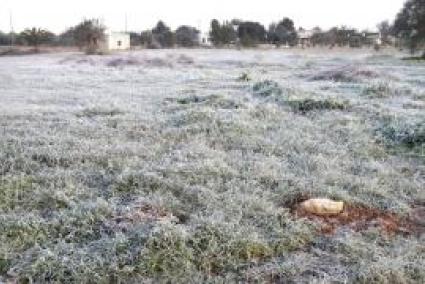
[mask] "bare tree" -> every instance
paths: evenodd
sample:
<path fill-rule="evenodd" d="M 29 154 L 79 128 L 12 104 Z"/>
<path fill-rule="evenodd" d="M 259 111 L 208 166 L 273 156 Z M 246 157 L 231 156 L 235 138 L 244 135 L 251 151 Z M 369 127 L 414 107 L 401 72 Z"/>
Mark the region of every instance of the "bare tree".
<path fill-rule="evenodd" d="M 392 30 L 391 26 L 387 20 L 385 21 L 383 21 L 377 25 L 377 27 L 380 33 L 381 37 L 382 43 L 388 45 L 390 44 L 390 37 Z"/>
<path fill-rule="evenodd" d="M 99 53 L 102 41 L 104 41 L 105 37 L 105 27 L 101 24 L 99 20 L 95 19 L 85 20 L 73 28 L 73 34 L 76 44 L 81 48 L 85 48 L 87 53 L 90 54 Z"/>

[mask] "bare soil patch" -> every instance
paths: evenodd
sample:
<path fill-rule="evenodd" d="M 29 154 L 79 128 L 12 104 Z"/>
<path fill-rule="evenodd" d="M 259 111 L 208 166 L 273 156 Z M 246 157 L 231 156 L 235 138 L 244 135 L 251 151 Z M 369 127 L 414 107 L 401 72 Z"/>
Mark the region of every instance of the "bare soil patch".
<path fill-rule="evenodd" d="M 378 209 L 355 205 L 346 204 L 342 213 L 334 215 L 317 215 L 307 212 L 301 208 L 298 202 L 292 209 L 292 213 L 298 218 L 306 218 L 316 223 L 320 224 L 320 233 L 327 234 L 333 234 L 340 228 L 345 227 L 357 232 L 366 230 L 370 228 L 377 228 L 385 235 L 390 235 L 401 234 L 406 235 L 419 234 L 424 232 L 424 228 L 423 217 L 425 217 L 425 208 L 413 208 L 410 215 L 405 218 L 394 213 L 386 212 Z"/>

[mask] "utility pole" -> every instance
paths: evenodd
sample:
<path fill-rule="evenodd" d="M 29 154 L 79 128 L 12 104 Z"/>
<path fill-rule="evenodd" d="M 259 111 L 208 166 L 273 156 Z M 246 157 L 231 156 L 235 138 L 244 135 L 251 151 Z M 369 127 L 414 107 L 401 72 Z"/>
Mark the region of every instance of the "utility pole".
<path fill-rule="evenodd" d="M 14 45 L 14 37 L 15 37 L 14 33 L 13 22 L 12 12 L 13 11 L 9 10 L 9 14 L 10 26 L 10 47 L 12 48 Z"/>
<path fill-rule="evenodd" d="M 128 31 L 128 22 L 127 13 L 125 13 L 125 33 L 129 32 Z"/>

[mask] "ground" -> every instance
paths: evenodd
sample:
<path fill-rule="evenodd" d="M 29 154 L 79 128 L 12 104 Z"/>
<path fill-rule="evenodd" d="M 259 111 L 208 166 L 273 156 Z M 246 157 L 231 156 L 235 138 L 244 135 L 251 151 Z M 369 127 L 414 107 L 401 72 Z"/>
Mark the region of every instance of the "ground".
<path fill-rule="evenodd" d="M 233 50 L 158 50 L 121 53 L 103 56 L 90 56 L 74 53 L 0 57 L 0 282 L 109 283 L 277 282 L 284 283 L 328 282 L 337 283 L 423 283 L 425 279 L 424 213 L 425 199 L 425 66 L 423 62 L 402 60 L 396 52 L 353 51 Z M 297 203 L 315 196 L 345 201 L 345 216 L 331 219 L 298 214 Z"/>

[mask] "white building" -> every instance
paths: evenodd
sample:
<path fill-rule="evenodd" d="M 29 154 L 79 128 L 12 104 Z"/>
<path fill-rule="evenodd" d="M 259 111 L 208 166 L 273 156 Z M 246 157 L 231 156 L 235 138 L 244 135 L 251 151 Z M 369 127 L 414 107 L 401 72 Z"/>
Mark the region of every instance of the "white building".
<path fill-rule="evenodd" d="M 199 44 L 202 46 L 212 46 L 212 43 L 210 37 L 209 32 L 202 32 L 201 34 L 200 32 L 199 39 Z"/>
<path fill-rule="evenodd" d="M 311 39 L 314 34 L 314 31 L 312 30 L 300 30 L 297 32 L 298 40 L 298 45 L 301 47 L 309 47 L 311 44 Z"/>
<path fill-rule="evenodd" d="M 109 50 L 126 50 L 130 49 L 130 37 L 129 33 L 119 32 L 107 32 L 106 35 L 105 41 L 106 49 Z"/>

